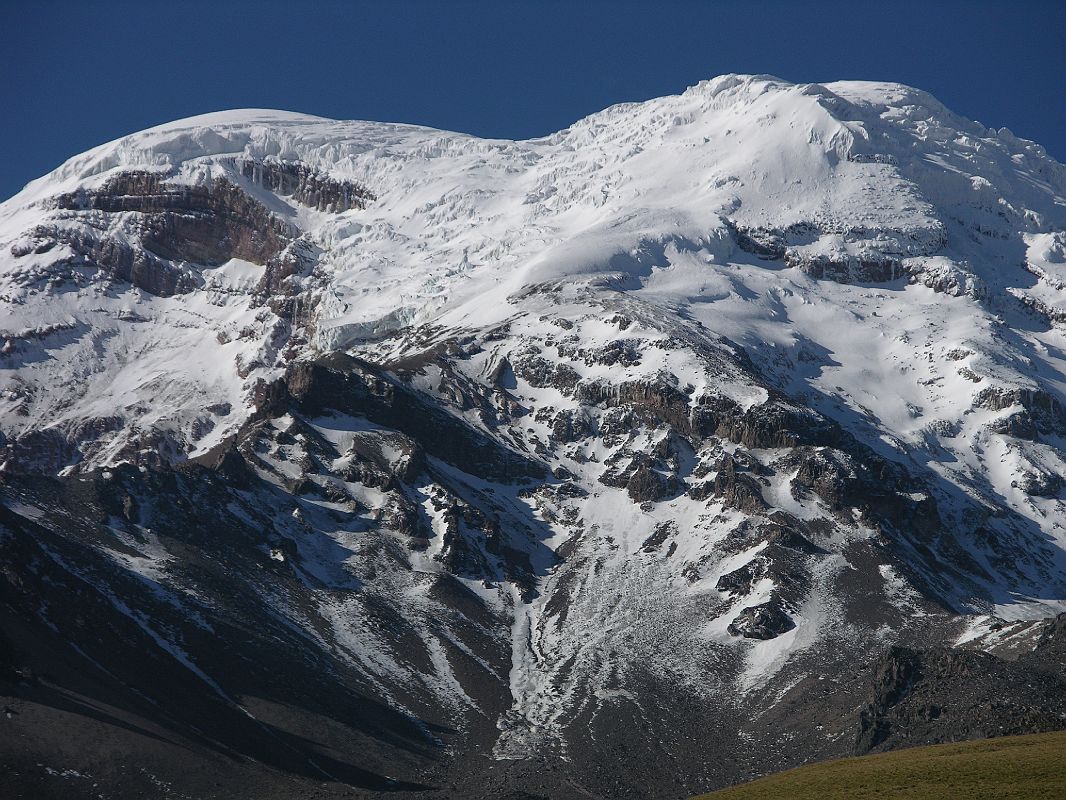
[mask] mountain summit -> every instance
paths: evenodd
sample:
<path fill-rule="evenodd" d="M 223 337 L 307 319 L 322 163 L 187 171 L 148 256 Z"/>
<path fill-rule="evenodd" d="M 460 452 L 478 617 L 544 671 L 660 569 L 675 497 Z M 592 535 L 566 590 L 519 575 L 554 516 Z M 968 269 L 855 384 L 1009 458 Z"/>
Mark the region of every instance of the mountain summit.
<path fill-rule="evenodd" d="M 195 797 L 349 796 L 348 790 L 416 797 L 683 796 L 805 761 L 917 744 L 1066 727 L 1066 514 L 1062 476 L 1066 470 L 1066 169 L 1035 144 L 956 116 L 927 93 L 893 83 L 792 84 L 769 76 L 726 75 L 666 98 L 611 107 L 546 138 L 504 142 L 406 125 L 336 121 L 268 109 L 219 112 L 162 125 L 80 154 L 0 206 L 0 687 L 11 704 L 0 752 L 15 785 L 67 797 L 169 790 Z"/>

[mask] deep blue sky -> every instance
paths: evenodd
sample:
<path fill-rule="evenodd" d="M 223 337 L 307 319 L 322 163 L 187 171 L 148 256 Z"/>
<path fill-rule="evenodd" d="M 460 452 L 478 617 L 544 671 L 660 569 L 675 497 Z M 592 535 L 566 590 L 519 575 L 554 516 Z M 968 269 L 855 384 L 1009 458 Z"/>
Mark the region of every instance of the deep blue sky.
<path fill-rule="evenodd" d="M 703 78 L 726 72 L 768 72 L 793 81 L 872 79 L 900 81 L 927 89 L 956 111 L 1039 142 L 1061 161 L 1066 161 L 1066 0 L 1018 0 L 950 2 L 682 1 L 452 2 L 241 2 L 185 0 L 127 2 L 39 0 L 0 0 L 0 199 L 86 148 L 139 129 L 192 114 L 233 107 L 274 107 L 334 117 L 410 122 L 492 136 L 522 138 L 546 134 L 612 103 L 675 93 Z"/>

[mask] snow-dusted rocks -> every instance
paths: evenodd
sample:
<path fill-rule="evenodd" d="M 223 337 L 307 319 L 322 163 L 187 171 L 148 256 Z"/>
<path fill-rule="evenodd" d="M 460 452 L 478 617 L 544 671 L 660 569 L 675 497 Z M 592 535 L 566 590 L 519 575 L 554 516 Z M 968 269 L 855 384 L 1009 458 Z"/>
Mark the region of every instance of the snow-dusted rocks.
<path fill-rule="evenodd" d="M 753 639 L 772 639 L 794 627 L 793 623 L 787 613 L 776 602 L 767 602 L 759 605 L 747 607 L 731 622 L 727 629 L 730 634 Z"/>
<path fill-rule="evenodd" d="M 576 785 L 638 796 L 683 795 L 804 759 L 989 732 L 975 674 L 1012 698 L 1011 730 L 1066 726 L 1053 696 L 1066 600 L 1066 535 L 1063 493 L 1066 170 L 1034 144 L 957 117 L 923 92 L 889 83 L 794 85 L 766 76 L 722 76 L 671 97 L 610 108 L 542 140 L 496 141 L 408 126 L 336 121 L 269 111 L 236 111 L 183 120 L 113 142 L 72 160 L 0 206 L 0 482 L 7 605 L 12 669 L 96 676 L 79 693 L 135 693 L 131 708 L 196 750 L 202 729 L 217 729 L 222 748 L 276 764 L 299 782 L 332 777 L 368 791 L 396 787 L 388 778 L 494 797 L 513 784 L 568 798 Z M 164 748 L 151 767 L 181 782 L 188 762 Z M 161 671 L 181 689 L 176 701 L 142 678 Z M 31 716 L 51 699 L 18 687 Z M 74 586 L 101 627 L 85 628 Z M 254 794 L 247 772 L 230 789 Z"/>

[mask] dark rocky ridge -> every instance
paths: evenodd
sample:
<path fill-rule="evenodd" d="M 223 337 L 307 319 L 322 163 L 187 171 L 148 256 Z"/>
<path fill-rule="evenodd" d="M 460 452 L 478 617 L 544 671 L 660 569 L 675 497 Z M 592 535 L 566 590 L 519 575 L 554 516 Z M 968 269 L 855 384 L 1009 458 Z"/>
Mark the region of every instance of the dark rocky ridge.
<path fill-rule="evenodd" d="M 733 635 L 754 639 L 772 639 L 795 627 L 794 623 L 781 607 L 778 601 L 773 600 L 766 603 L 746 608 L 731 622 L 727 629 Z"/>
<path fill-rule="evenodd" d="M 450 415 L 435 408 L 416 393 L 370 364 L 337 352 L 313 364 L 305 363 L 294 364 L 284 380 L 257 388 L 257 411 L 264 416 L 279 416 L 292 403 L 304 413 L 313 415 L 332 410 L 364 416 L 372 422 L 396 429 L 418 443 L 428 453 L 454 462 L 461 468 L 474 475 L 512 480 L 529 480 L 543 477 L 547 471 L 542 464 L 502 447 Z"/>
<path fill-rule="evenodd" d="M 873 668 L 873 698 L 861 714 L 856 753 L 1006 735 L 1066 729 L 1066 663 L 1041 663 L 1039 651 L 1024 654 L 1015 661 L 1007 661 L 987 653 L 939 648 L 923 651 L 892 647 Z M 1063 648 L 1062 615 L 1045 633 L 1044 647 Z"/>
<path fill-rule="evenodd" d="M 325 577 L 315 565 L 323 548 L 337 547 L 322 531 L 339 525 L 359 536 L 381 573 L 408 568 L 405 552 L 418 553 L 429 523 L 415 496 L 427 472 L 450 486 L 455 463 L 488 471 L 536 469 L 531 463 L 486 461 L 502 451 L 483 435 L 423 405 L 368 366 L 345 362 L 294 374 L 270 395 L 270 412 L 297 416 L 287 428 L 278 429 L 265 414 L 215 453 L 175 466 L 140 468 L 129 465 L 73 478 L 0 476 L 0 550 L 7 568 L 0 571 L 0 689 L 11 713 L 0 750 L 1 787 L 75 797 L 92 788 L 45 772 L 33 758 L 59 759 L 123 796 L 166 784 L 194 796 L 284 797 L 314 789 L 329 797 L 379 790 L 391 795 L 442 781 L 447 748 L 476 749 L 493 741 L 496 717 L 509 705 L 506 676 L 510 663 L 505 621 L 451 575 L 532 585 L 528 554 L 514 547 L 515 523 L 476 506 L 461 484 L 434 497 L 447 525 L 439 558 L 447 570 L 426 580 L 435 615 L 425 621 L 408 619 L 351 573 Z M 425 692 L 405 681 L 389 687 L 390 697 L 422 712 L 417 718 L 381 702 L 379 678 L 360 665 L 319 609 L 322 594 L 357 598 L 361 615 L 412 668 L 431 669 L 421 624 L 446 632 L 444 653 L 465 690 L 482 711 L 456 729 L 454 720 Z M 421 444 L 400 431 L 383 429 L 359 434 L 346 454 L 336 450 L 300 415 L 348 413 L 431 426 L 417 429 L 436 462 L 427 462 Z M 189 589 L 178 593 L 139 573 L 123 559 L 145 544 L 148 536 L 178 556 L 167 583 Z M 383 514 L 364 507 L 328 480 L 331 463 L 344 455 L 353 469 L 343 476 L 392 497 Z M 274 470 L 263 456 L 282 446 L 305 477 L 270 482 L 262 476 Z M 318 496 L 347 507 L 326 517 L 299 497 Z M 375 531 L 385 527 L 411 537 L 403 549 Z M 310 616 L 307 630 L 288 624 L 279 610 Z M 8 507 L 43 509 L 23 516 Z M 124 767 L 135 752 L 140 771 Z"/>

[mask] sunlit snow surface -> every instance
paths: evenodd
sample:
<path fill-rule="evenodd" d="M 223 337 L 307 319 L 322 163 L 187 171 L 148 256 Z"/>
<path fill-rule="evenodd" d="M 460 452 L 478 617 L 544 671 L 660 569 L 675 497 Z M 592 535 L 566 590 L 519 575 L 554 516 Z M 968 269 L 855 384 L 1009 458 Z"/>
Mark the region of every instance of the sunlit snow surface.
<path fill-rule="evenodd" d="M 64 252 L 12 256 L 34 225 L 63 219 L 46 205 L 58 193 L 97 187 L 121 170 L 159 169 L 176 182 L 203 183 L 223 174 L 301 230 L 322 252 L 314 272 L 299 279 L 308 314 L 298 359 L 340 349 L 383 363 L 463 333 L 481 335 L 506 322 L 509 332 L 457 367 L 484 384 L 497 360 L 532 342 L 547 351 L 557 316 L 574 321 L 570 336 L 591 349 L 625 336 L 650 340 L 702 330 L 712 350 L 742 347 L 771 385 L 837 422 L 885 457 L 934 473 L 980 504 L 1009 507 L 1045 536 L 1057 552 L 1055 581 L 1026 577 L 1027 593 L 1005 594 L 980 611 L 1014 620 L 1065 610 L 1063 500 L 1029 495 L 1016 486 L 1020 471 L 1065 472 L 1061 440 L 1026 441 L 989 432 L 989 423 L 1012 412 L 974 406 L 975 396 L 988 387 L 1042 389 L 1061 399 L 1066 391 L 1066 340 L 1053 312 L 1066 308 L 1066 170 L 1036 145 L 957 117 L 924 92 L 893 84 L 852 82 L 797 86 L 769 77 L 722 76 L 668 98 L 611 107 L 544 139 L 505 142 L 405 125 L 335 121 L 275 111 L 232 111 L 181 120 L 118 140 L 76 157 L 0 206 L 0 327 L 10 346 L 0 358 L 0 427 L 8 438 L 52 428 L 68 433 L 99 420 L 114 420 L 69 458 L 81 467 L 112 464 L 134 435 L 167 430 L 174 459 L 205 452 L 237 431 L 249 416 L 254 384 L 283 374 L 285 324 L 250 296 L 261 267 L 239 260 L 202 271 L 199 289 L 165 299 L 89 276 L 77 286 L 50 286 L 46 271 Z M 513 616 L 512 711 L 496 751 L 503 758 L 528 750 L 528 736 L 548 737 L 559 715 L 622 693 L 612 650 L 651 655 L 699 695 L 722 690 L 706 677 L 722 657 L 745 659 L 735 685 L 742 692 L 762 685 L 794 654 L 821 640 L 860 635 L 830 624 L 838 598 L 817 589 L 848 566 L 839 555 L 822 561 L 793 630 L 769 642 L 739 642 L 724 630 L 739 610 L 760 603 L 774 587 L 760 585 L 716 618 L 703 617 L 717 578 L 757 555 L 750 551 L 710 565 L 695 583 L 679 578 L 680 565 L 700 561 L 741 520 L 738 512 L 683 496 L 643 510 L 619 490 L 596 483 L 600 463 L 575 464 L 557 451 L 547 460 L 567 467 L 591 493 L 575 503 L 586 531 L 566 566 L 544 570 L 538 599 L 525 603 L 509 588 L 472 587 Z M 232 170 L 233 156 L 300 161 L 334 177 L 364 183 L 378 198 L 365 209 L 333 214 L 312 210 L 253 185 Z M 713 388 L 746 407 L 765 401 L 767 392 L 684 348 L 652 350 L 631 367 L 574 364 L 583 379 L 612 382 L 666 373 L 698 394 Z M 735 229 L 781 229 L 795 258 L 897 258 L 909 275 L 880 283 L 821 281 L 780 260 L 764 260 L 738 247 Z M 355 606 L 333 599 L 333 621 L 354 658 L 372 673 L 394 678 L 406 668 L 358 632 Z M 474 704 L 452 674 L 436 634 L 428 633 L 437 691 L 455 707 Z M 511 393 L 528 407 L 574 407 L 571 397 L 515 379 Z M 804 520 L 822 513 L 815 502 L 797 502 L 780 476 L 763 492 L 768 501 Z M 641 553 L 641 545 L 664 520 L 677 524 L 676 551 L 668 558 Z M 917 616 L 912 590 L 890 565 L 881 566 L 885 594 Z M 565 580 L 571 600 L 565 625 L 544 610 L 556 582 Z M 166 555 L 147 550 L 130 568 L 165 570 Z M 550 302 L 528 288 L 558 282 L 567 288 Z M 627 308 L 635 325 L 623 334 L 606 319 Z M 411 382 L 428 393 L 438 392 L 432 368 Z M 530 417 L 520 424 L 547 441 L 549 426 Z M 320 432 L 344 445 L 345 430 L 321 423 Z M 545 544 L 558 548 L 570 532 L 554 528 Z M 435 543 L 414 567 L 432 572 Z M 419 600 L 415 584 L 395 591 Z M 859 526 L 841 536 L 869 537 Z"/>

